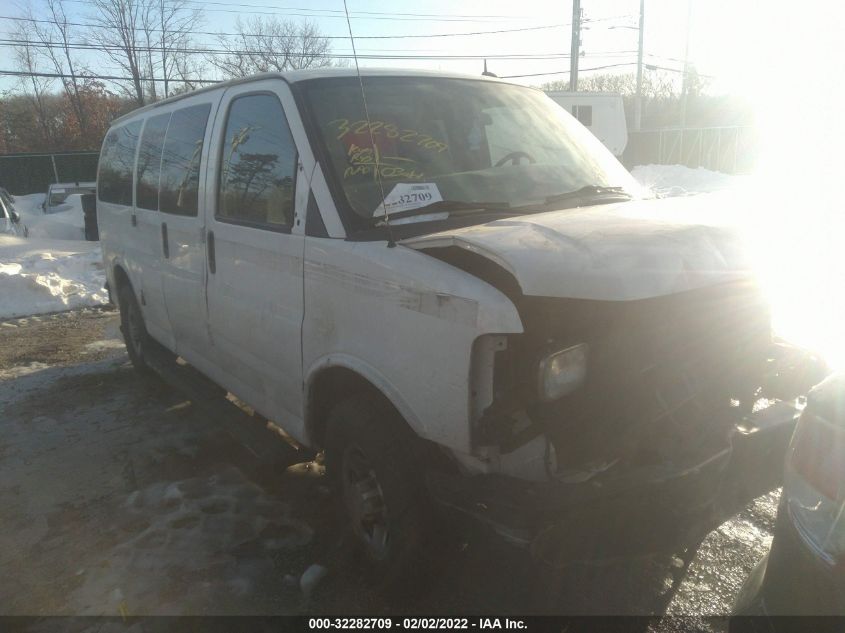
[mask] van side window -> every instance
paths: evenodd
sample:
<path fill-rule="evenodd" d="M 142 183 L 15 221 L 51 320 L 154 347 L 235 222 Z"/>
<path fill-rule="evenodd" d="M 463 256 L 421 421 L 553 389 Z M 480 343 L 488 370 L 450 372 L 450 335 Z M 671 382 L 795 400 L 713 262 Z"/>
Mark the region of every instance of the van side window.
<path fill-rule="evenodd" d="M 135 159 L 135 154 L 142 121 L 136 121 L 112 130 L 108 134 L 104 143 L 99 163 L 98 184 L 98 196 L 101 201 L 125 205 L 132 205 L 133 199 L 133 171 Z"/>
<path fill-rule="evenodd" d="M 137 165 L 136 180 L 136 206 L 143 209 L 158 210 L 159 184 L 159 177 L 161 169 L 161 161 L 165 135 L 171 116 L 169 112 L 148 119 L 142 133 Z"/>
<path fill-rule="evenodd" d="M 224 221 L 277 228 L 288 227 L 292 224 L 294 208 L 294 194 L 297 154 L 281 103 L 274 95 L 254 94 L 234 99 L 230 107 L 225 132 L 219 184 L 217 218 Z"/>
<path fill-rule="evenodd" d="M 165 138 L 161 164 L 159 208 L 162 212 L 196 217 L 198 205 L 198 194 L 201 156 L 207 121 L 211 108 L 210 104 L 204 104 L 173 111 Z"/>

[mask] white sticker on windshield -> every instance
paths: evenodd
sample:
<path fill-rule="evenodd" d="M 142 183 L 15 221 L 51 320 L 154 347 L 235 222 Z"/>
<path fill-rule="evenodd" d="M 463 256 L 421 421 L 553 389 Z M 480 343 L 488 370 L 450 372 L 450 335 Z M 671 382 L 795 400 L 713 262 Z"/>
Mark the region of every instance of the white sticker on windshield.
<path fill-rule="evenodd" d="M 419 208 L 443 200 L 436 183 L 397 183 L 385 198 L 384 203 L 379 205 L 373 213 L 373 217 L 385 216 L 385 210 L 388 215 L 402 211 Z"/>

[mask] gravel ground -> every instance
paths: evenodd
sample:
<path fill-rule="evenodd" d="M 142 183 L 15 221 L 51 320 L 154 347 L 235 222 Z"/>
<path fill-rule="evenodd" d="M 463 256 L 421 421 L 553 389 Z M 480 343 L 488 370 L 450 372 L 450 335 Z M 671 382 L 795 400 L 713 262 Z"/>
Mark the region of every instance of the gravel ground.
<path fill-rule="evenodd" d="M 438 554 L 432 556 L 432 578 L 418 597 L 388 603 L 367 591 L 339 524 L 334 497 L 323 480 L 321 466 L 188 368 L 178 367 L 166 380 L 140 377 L 128 363 L 118 332 L 117 314 L 102 308 L 0 322 L 0 568 L 0 615 L 280 614 L 493 613 L 591 613 L 674 614 L 688 617 L 660 624 L 659 630 L 723 630 L 725 620 L 706 617 L 726 615 L 743 580 L 770 543 L 778 493 L 762 496 L 706 537 L 683 575 L 680 559 L 631 564 L 607 570 L 572 570 L 561 574 L 539 569 L 523 555 L 473 528 L 450 529 Z M 300 589 L 300 576 L 316 562 L 329 570 L 313 591 Z"/>

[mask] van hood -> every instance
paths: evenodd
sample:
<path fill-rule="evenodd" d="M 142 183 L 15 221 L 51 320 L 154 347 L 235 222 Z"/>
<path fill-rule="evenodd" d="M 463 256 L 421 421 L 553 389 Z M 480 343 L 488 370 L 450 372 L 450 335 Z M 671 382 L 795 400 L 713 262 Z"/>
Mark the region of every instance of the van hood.
<path fill-rule="evenodd" d="M 725 220 L 735 220 L 743 210 L 727 208 L 725 197 L 705 196 L 634 201 L 546 212 L 492 221 L 484 224 L 405 239 L 402 244 L 421 251 L 431 248 L 454 247 L 468 250 L 496 262 L 514 276 L 525 295 L 612 301 L 633 300 L 662 296 L 746 278 L 753 274 L 739 229 L 728 225 Z"/>

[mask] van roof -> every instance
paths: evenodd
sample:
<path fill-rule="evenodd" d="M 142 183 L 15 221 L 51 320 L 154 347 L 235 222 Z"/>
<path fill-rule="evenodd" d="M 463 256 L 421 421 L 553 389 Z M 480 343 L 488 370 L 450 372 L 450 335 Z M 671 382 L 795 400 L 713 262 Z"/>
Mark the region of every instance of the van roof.
<path fill-rule="evenodd" d="M 119 117 L 112 122 L 111 126 L 146 112 L 196 95 L 245 83 L 273 78 L 281 79 L 290 84 L 318 78 L 356 77 L 358 73 L 355 68 L 333 68 L 326 68 L 295 70 L 283 72 L 267 72 L 224 81 L 210 85 L 185 93 L 173 96 L 139 108 Z M 515 83 L 499 78 L 488 76 L 425 70 L 382 68 L 360 68 L 361 76 L 427 77 L 469 79 L 502 83 Z"/>

